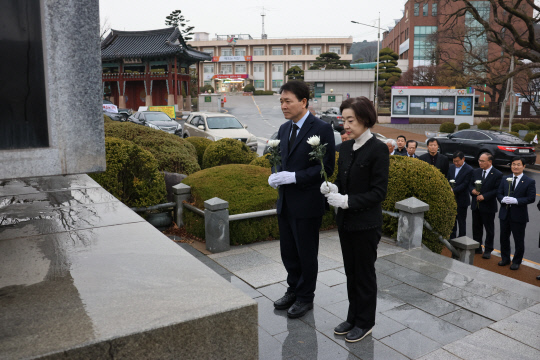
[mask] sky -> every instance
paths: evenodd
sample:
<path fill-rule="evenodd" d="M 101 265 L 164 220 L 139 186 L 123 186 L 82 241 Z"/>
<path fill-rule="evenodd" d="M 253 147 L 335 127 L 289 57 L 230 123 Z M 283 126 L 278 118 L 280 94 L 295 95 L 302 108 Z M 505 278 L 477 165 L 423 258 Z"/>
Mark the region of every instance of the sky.
<path fill-rule="evenodd" d="M 377 29 L 351 23 L 351 20 L 375 26 L 380 12 L 381 20 L 381 33 L 390 26 L 394 25 L 396 19 L 400 19 L 406 0 L 355 0 L 351 1 L 313 0 L 192 0 L 188 1 L 160 0 L 145 1 L 141 0 L 99 0 L 101 25 L 106 21 L 111 29 L 131 31 L 158 29 L 166 27 L 164 23 L 165 17 L 178 8 L 191 25 L 195 27 L 194 31 L 208 32 L 211 39 L 217 35 L 238 34 L 249 34 L 255 38 L 260 38 L 262 31 L 262 19 L 261 14 L 265 8 L 265 31 L 269 38 L 319 37 L 347 37 L 352 36 L 355 42 L 377 40 Z"/>

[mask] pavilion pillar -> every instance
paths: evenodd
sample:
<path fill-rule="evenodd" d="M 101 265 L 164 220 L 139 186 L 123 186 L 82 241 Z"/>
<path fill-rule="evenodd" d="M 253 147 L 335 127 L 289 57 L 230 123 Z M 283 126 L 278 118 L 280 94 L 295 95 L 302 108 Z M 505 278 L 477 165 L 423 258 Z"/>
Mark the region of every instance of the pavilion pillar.
<path fill-rule="evenodd" d="M 119 98 L 119 108 L 126 108 L 125 96 L 124 95 L 120 95 Z"/>

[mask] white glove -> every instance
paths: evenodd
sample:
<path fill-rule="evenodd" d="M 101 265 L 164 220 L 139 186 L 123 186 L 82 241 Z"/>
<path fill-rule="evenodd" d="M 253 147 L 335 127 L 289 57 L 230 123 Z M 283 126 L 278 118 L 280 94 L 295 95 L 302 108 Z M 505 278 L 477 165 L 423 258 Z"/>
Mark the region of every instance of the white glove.
<path fill-rule="evenodd" d="M 268 180 L 268 184 L 275 189 L 279 186 L 276 183 L 276 179 L 278 174 L 277 173 L 273 173 L 269 176 Z"/>
<path fill-rule="evenodd" d="M 330 193 L 326 196 L 328 201 L 329 205 L 336 207 L 338 207 L 344 209 L 348 209 L 348 195 L 342 195 L 338 193 Z"/>
<path fill-rule="evenodd" d="M 506 198 L 506 204 L 517 205 L 518 203 L 517 199 L 513 197 L 507 197 L 509 196 L 503 198 L 504 201 Z"/>
<path fill-rule="evenodd" d="M 295 172 L 281 171 L 276 174 L 275 173 L 276 177 L 273 182 L 277 185 L 284 185 L 289 184 L 296 183 Z"/>
<path fill-rule="evenodd" d="M 507 204 L 507 202 L 508 196 L 505 196 L 501 201 L 502 204 Z"/>
<path fill-rule="evenodd" d="M 330 193 L 336 193 L 338 192 L 338 188 L 335 184 L 325 181 L 321 184 L 320 190 L 321 194 L 326 195 Z"/>

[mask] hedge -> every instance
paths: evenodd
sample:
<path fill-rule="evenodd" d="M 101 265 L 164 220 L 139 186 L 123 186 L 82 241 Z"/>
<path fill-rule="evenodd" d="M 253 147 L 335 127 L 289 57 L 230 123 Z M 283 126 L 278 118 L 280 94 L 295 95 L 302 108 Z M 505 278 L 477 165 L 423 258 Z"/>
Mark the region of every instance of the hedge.
<path fill-rule="evenodd" d="M 113 121 L 110 117 L 104 114 L 103 116 L 105 124 L 106 123 L 110 122 L 112 123 Z"/>
<path fill-rule="evenodd" d="M 455 199 L 448 182 L 442 173 L 435 167 L 421 160 L 400 156 L 390 156 L 390 162 L 388 191 L 387 196 L 383 204 L 383 209 L 392 212 L 398 212 L 395 208 L 395 203 L 413 196 L 427 204 L 431 207 L 425 214 L 425 220 L 444 238 L 448 239 L 452 230 L 457 212 Z M 432 251 L 438 253 L 442 251 L 443 245 L 438 241 L 438 237 L 424 227 L 423 234 L 423 243 Z M 397 235 L 398 219 L 384 214 L 383 233 L 395 238 Z"/>
<path fill-rule="evenodd" d="M 458 126 L 458 130 L 462 130 L 471 128 L 470 127 L 470 124 L 463 122 L 465 123 L 460 123 Z"/>
<path fill-rule="evenodd" d="M 247 85 L 243 88 L 244 93 L 245 92 L 253 92 L 255 91 L 255 87 L 253 85 L 249 84 Z"/>
<path fill-rule="evenodd" d="M 167 133 L 160 130 L 155 130 L 148 127 L 130 123 L 123 123 L 114 122 L 105 124 L 105 135 L 119 138 L 125 140 L 131 141 L 136 144 L 151 152 L 158 162 L 160 171 L 164 171 L 189 175 L 200 170 L 200 166 L 197 160 L 197 153 L 195 147 L 189 142 L 176 135 Z"/>
<path fill-rule="evenodd" d="M 514 123 L 516 124 L 512 124 L 511 131 L 512 132 L 519 132 L 521 130 L 529 130 L 529 127 L 527 125 L 518 123 Z"/>
<path fill-rule="evenodd" d="M 203 137 L 187 137 L 189 138 L 185 138 L 185 140 L 193 145 L 196 151 L 197 155 L 197 159 L 200 166 L 202 167 L 203 157 L 204 153 L 206 149 L 212 142 L 211 140 Z"/>
<path fill-rule="evenodd" d="M 537 124 L 533 122 L 529 122 L 526 124 L 529 129 L 533 131 L 540 130 L 540 125 Z"/>
<path fill-rule="evenodd" d="M 203 168 L 205 169 L 221 165 L 230 164 L 248 164 L 258 156 L 255 152 L 253 152 L 242 142 L 235 139 L 225 138 L 214 142 L 207 147 L 203 156 Z"/>
<path fill-rule="evenodd" d="M 249 165 L 256 166 L 258 166 L 266 168 L 271 168 L 271 165 L 269 160 L 268 159 L 268 158 L 270 154 L 268 153 L 264 155 L 259 157 L 258 157 L 251 161 Z"/>
<path fill-rule="evenodd" d="M 453 133 L 455 130 L 456 126 L 454 123 L 450 122 L 445 122 L 440 125 L 439 131 L 445 133 Z"/>
<path fill-rule="evenodd" d="M 518 132 L 510 131 L 511 132 L 506 132 L 508 133 L 515 136 L 519 138 L 519 133 Z"/>
<path fill-rule="evenodd" d="M 272 91 L 266 91 L 260 90 L 256 90 L 252 93 L 255 95 L 272 95 L 276 92 Z"/>
<path fill-rule="evenodd" d="M 102 173 L 90 174 L 90 176 L 104 188 L 123 203 L 128 206 L 133 207 L 144 207 L 166 202 L 166 188 L 163 174 L 159 172 L 158 163 L 152 154 L 141 147 L 131 142 L 112 137 L 105 137 L 106 157 L 106 171 Z"/>
<path fill-rule="evenodd" d="M 490 130 L 492 126 L 490 122 L 484 120 L 478 124 L 478 129 L 483 130 Z"/>

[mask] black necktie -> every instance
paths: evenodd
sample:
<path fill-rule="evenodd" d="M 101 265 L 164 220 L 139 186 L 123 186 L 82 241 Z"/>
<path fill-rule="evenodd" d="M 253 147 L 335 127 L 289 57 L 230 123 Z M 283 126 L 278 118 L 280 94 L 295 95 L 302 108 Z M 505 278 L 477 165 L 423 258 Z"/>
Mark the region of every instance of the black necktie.
<path fill-rule="evenodd" d="M 485 179 L 486 172 L 487 171 L 483 170 L 482 181 L 486 180 Z"/>
<path fill-rule="evenodd" d="M 512 192 L 514 192 L 516 184 L 517 177 L 514 176 L 512 186 Z"/>
<path fill-rule="evenodd" d="M 293 124 L 292 134 L 291 135 L 289 141 L 289 153 L 295 141 L 297 134 L 297 130 L 300 128 L 295 124 Z"/>

